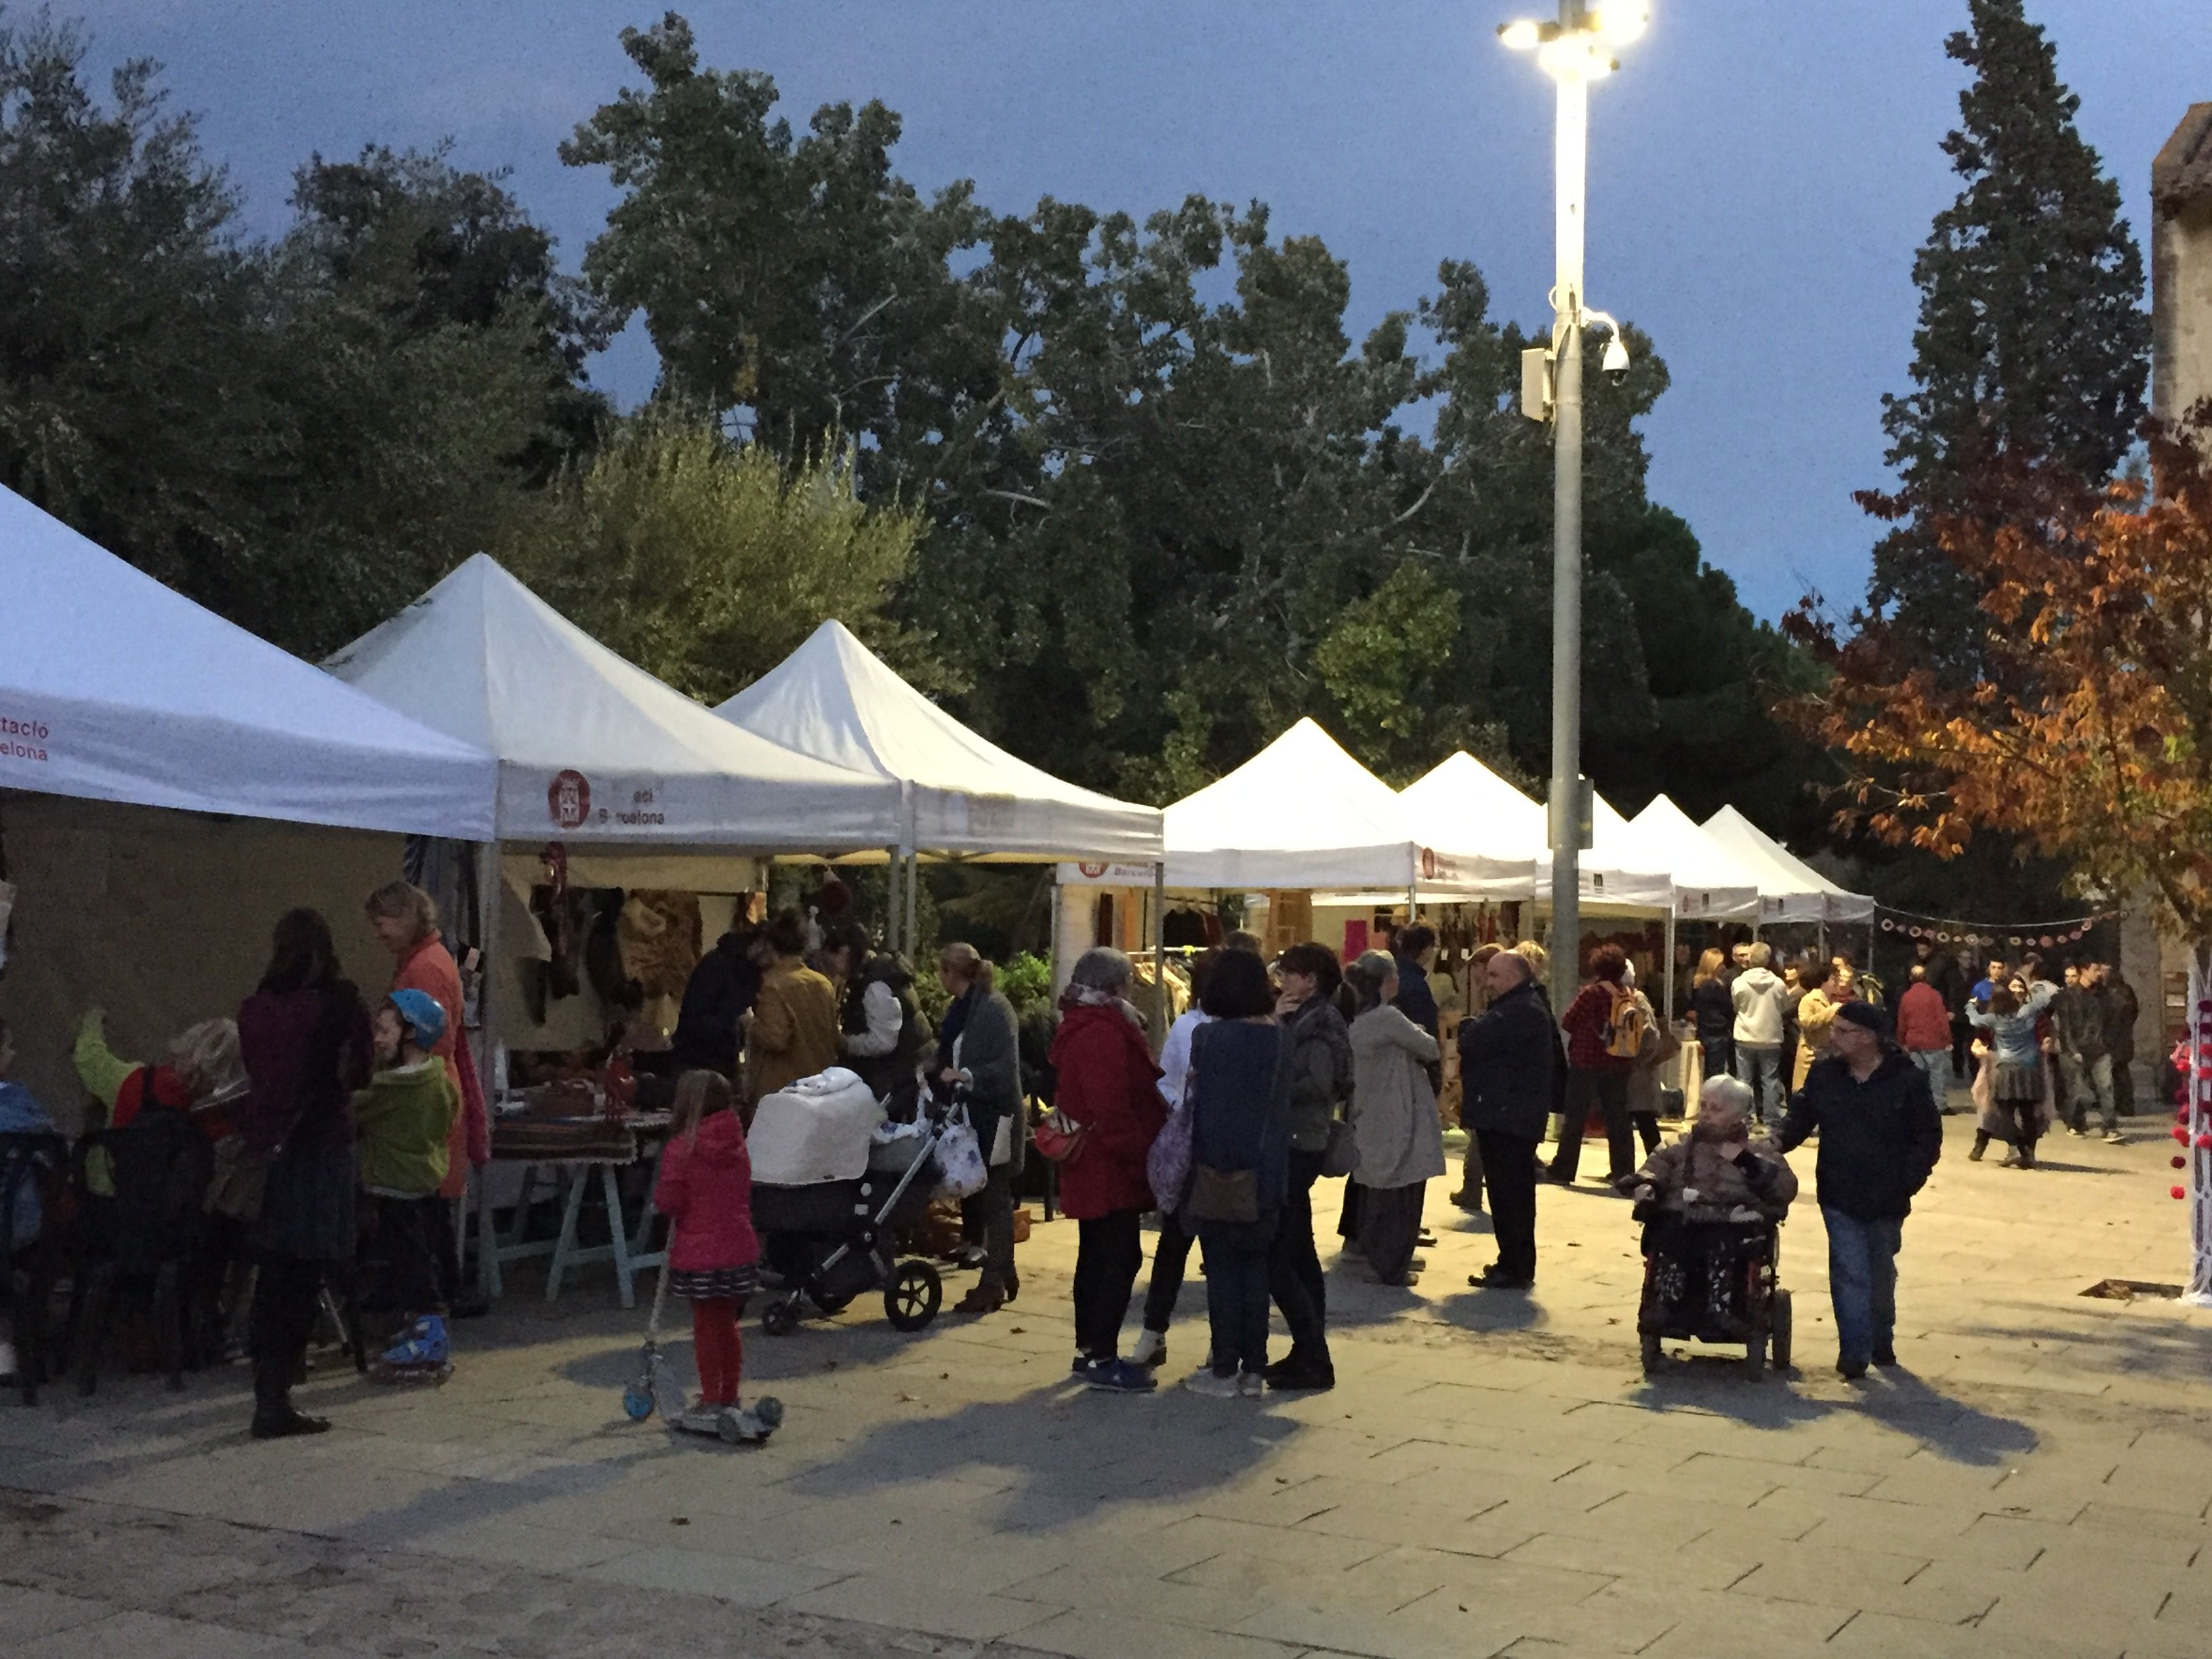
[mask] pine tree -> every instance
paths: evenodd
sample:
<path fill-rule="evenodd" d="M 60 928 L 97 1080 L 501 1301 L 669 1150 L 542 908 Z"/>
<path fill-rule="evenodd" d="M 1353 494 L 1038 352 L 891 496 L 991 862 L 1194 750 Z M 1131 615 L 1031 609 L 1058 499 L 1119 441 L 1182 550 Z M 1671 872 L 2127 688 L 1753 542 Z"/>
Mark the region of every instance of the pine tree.
<path fill-rule="evenodd" d="M 1948 678 L 1974 674 L 1982 662 L 1981 584 L 1942 556 L 1929 515 L 1964 507 L 1963 482 L 1994 461 L 2063 471 L 2090 485 L 2109 479 L 2130 448 L 2145 407 L 2149 331 L 2141 255 L 2120 216 L 2121 193 L 2075 125 L 2080 100 L 2058 80 L 2055 48 L 2016 0 L 1970 0 L 1970 27 L 1950 36 L 1946 51 L 1975 74 L 1960 97 L 1961 123 L 1942 143 L 1964 188 L 1937 219 L 1914 264 L 1922 297 L 1910 395 L 1884 398 L 1888 462 L 1903 481 L 1900 495 L 1861 499 L 1898 526 L 1876 548 L 1869 601 L 1922 645 L 1924 662 Z"/>

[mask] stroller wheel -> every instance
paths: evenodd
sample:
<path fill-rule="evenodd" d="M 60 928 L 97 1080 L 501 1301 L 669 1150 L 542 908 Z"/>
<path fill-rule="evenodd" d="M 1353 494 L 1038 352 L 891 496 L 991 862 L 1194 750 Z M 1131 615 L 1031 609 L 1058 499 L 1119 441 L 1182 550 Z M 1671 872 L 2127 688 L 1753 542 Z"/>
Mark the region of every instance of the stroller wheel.
<path fill-rule="evenodd" d="M 1645 1333 L 1641 1337 L 1643 1369 L 1647 1375 L 1654 1374 L 1661 1368 L 1663 1358 L 1661 1337 L 1657 1334 Z"/>
<path fill-rule="evenodd" d="M 626 1416 L 633 1422 L 641 1422 L 649 1419 L 655 1407 L 650 1390 L 641 1384 L 634 1383 L 625 1390 L 623 1400 L 623 1407 Z"/>
<path fill-rule="evenodd" d="M 1787 1288 L 1779 1288 L 1773 1291 L 1771 1304 L 1771 1321 L 1770 1352 L 1772 1366 L 1778 1370 L 1786 1370 L 1791 1368 L 1792 1338 L 1792 1315 L 1790 1292 Z"/>
<path fill-rule="evenodd" d="M 911 1333 L 921 1330 L 932 1322 L 941 1307 L 943 1294 L 942 1277 L 932 1264 L 915 1258 L 901 1264 L 884 1294 L 887 1320 L 896 1330 Z"/>
<path fill-rule="evenodd" d="M 762 1320 L 763 1329 L 769 1335 L 780 1337 L 790 1334 L 796 1330 L 799 1322 L 800 1311 L 797 1300 L 794 1297 L 769 1302 L 763 1310 Z"/>

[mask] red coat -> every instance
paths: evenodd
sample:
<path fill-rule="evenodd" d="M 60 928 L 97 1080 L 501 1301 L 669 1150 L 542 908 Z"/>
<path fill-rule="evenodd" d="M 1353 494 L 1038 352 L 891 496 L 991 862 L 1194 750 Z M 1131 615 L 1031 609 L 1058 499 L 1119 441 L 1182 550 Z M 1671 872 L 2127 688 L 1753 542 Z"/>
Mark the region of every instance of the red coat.
<path fill-rule="evenodd" d="M 675 1271 L 706 1271 L 747 1267 L 759 1261 L 760 1249 L 750 1216 L 751 1173 L 743 1123 L 734 1109 L 714 1113 L 701 1121 L 696 1139 L 685 1134 L 673 1135 L 662 1153 L 653 1202 L 674 1224 L 670 1266 Z"/>
<path fill-rule="evenodd" d="M 1949 1050 L 1953 1039 L 1948 1012 L 1941 993 L 1931 984 L 1923 981 L 1908 986 L 1898 1002 L 1896 1038 L 1900 1047 L 1911 1051 Z"/>
<path fill-rule="evenodd" d="M 1156 1087 L 1160 1074 L 1141 1032 L 1116 1006 L 1077 1005 L 1066 1009 L 1049 1054 L 1057 1075 L 1056 1106 L 1085 1129 L 1080 1151 L 1060 1172 L 1059 1206 L 1073 1219 L 1097 1219 L 1116 1211 L 1152 1209 L 1155 1204 L 1146 1171 L 1147 1154 L 1166 1118 L 1166 1107 Z"/>

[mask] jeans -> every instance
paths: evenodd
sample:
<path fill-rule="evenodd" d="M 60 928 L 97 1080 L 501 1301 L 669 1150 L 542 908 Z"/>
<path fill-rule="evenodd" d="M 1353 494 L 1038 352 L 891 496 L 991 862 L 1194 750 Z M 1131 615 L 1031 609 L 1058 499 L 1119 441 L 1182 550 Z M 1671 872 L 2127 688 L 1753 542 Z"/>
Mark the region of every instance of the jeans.
<path fill-rule="evenodd" d="M 1328 1352 L 1326 1334 L 1326 1287 L 1314 1237 L 1311 1192 L 1319 1176 L 1324 1153 L 1291 1149 L 1288 1155 L 1288 1189 L 1273 1243 L 1269 1254 L 1269 1290 L 1291 1334 L 1294 1352 L 1302 1358 L 1327 1360 Z"/>
<path fill-rule="evenodd" d="M 1594 1103 L 1599 1107 L 1606 1129 L 1610 1162 L 1608 1177 L 1617 1179 L 1636 1169 L 1626 1100 L 1626 1070 L 1569 1070 L 1562 1130 L 1550 1171 L 1554 1181 L 1572 1182 L 1577 1174 L 1589 1108 Z"/>
<path fill-rule="evenodd" d="M 441 1252 L 440 1245 L 451 1243 L 450 1224 L 446 1217 L 446 1201 L 434 1194 L 411 1198 L 378 1194 L 370 1197 L 376 1227 L 369 1243 L 373 1277 L 370 1293 L 362 1300 L 365 1310 L 411 1316 L 447 1311 L 446 1287 L 450 1276 L 443 1270 L 451 1251 Z"/>
<path fill-rule="evenodd" d="M 1216 1376 L 1229 1376 L 1239 1371 L 1263 1375 L 1267 1365 L 1269 1303 L 1269 1252 L 1209 1243 L 1203 1246 L 1212 1347 L 1211 1367 Z"/>
<path fill-rule="evenodd" d="M 1862 1222 L 1833 1207 L 1821 1206 L 1827 1233 L 1832 1300 L 1837 1328 L 1839 1365 L 1850 1369 L 1863 1368 L 1877 1350 L 1887 1352 L 1893 1347 L 1895 1317 L 1896 1256 L 1901 1246 L 1901 1217 Z"/>
<path fill-rule="evenodd" d="M 1702 1056 L 1703 1075 L 1708 1079 L 1729 1075 L 1733 1073 L 1735 1044 L 1731 1037 L 1708 1038 L 1701 1037 L 1698 1041 Z M 1686 1103 L 1686 1109 L 1695 1103 Z"/>
<path fill-rule="evenodd" d="M 1905 1052 L 1927 1079 L 1933 1100 L 1939 1111 L 1948 1111 L 1947 1102 L 1951 1082 L 1949 1068 L 1950 1053 L 1948 1048 L 1928 1050 L 1912 1049 Z"/>
<path fill-rule="evenodd" d="M 1143 1325 L 1148 1330 L 1164 1334 L 1169 1328 L 1186 1274 L 1188 1258 L 1194 1240 L 1171 1212 L 1160 1214 L 1158 1232 L 1143 1315 Z"/>
<path fill-rule="evenodd" d="M 1501 1272 L 1529 1280 L 1535 1275 L 1536 1140 L 1500 1131 L 1477 1130 L 1489 1194 L 1493 1230 L 1498 1252 L 1497 1264 Z"/>
<path fill-rule="evenodd" d="M 1763 1123 L 1769 1116 L 1778 1116 L 1783 1109 L 1784 1094 L 1781 1066 L 1781 1046 L 1778 1044 L 1753 1044 L 1739 1042 L 1735 1045 L 1735 1076 L 1751 1089 L 1753 1096 L 1749 1109 L 1755 1121 Z"/>
<path fill-rule="evenodd" d="M 2078 1130 L 2085 1127 L 2086 1108 L 2093 1103 L 2099 1108 L 2103 1128 L 2109 1133 L 2117 1128 L 2117 1109 L 2112 1062 L 2109 1054 L 2087 1057 L 2063 1053 L 2058 1056 L 2062 1092 L 2060 1097 L 2069 1125 Z"/>
<path fill-rule="evenodd" d="M 1128 1209 L 1079 1221 L 1079 1250 L 1073 1294 L 1078 1351 L 1095 1359 L 1113 1358 L 1118 1352 L 1119 1335 L 1142 1260 L 1140 1210 Z"/>

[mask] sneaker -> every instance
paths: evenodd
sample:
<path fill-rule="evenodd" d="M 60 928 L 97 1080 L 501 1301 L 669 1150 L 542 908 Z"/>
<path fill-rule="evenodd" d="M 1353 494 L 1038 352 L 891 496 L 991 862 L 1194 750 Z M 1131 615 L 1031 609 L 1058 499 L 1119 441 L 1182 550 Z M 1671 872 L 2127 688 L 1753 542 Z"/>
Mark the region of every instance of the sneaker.
<path fill-rule="evenodd" d="M 2087 1139 L 2087 1132 L 2083 1129 L 2069 1124 L 2065 1130 L 2069 1138 L 2081 1139 Z"/>
<path fill-rule="evenodd" d="M 2008 1151 L 2001 1162 L 2000 1167 L 2006 1168 L 2021 1167 L 2021 1160 L 2020 1154 L 2015 1151 Z"/>
<path fill-rule="evenodd" d="M 1131 1393 L 1152 1392 L 1157 1389 L 1158 1382 L 1152 1371 L 1127 1359 L 1117 1358 L 1096 1361 L 1084 1378 L 1086 1387 L 1104 1391 Z"/>
<path fill-rule="evenodd" d="M 1236 1392 L 1238 1396 L 1245 1398 L 1260 1398 L 1265 1394 L 1266 1380 L 1263 1373 L 1247 1370 L 1241 1372 L 1236 1379 Z"/>
<path fill-rule="evenodd" d="M 1533 1287 L 1533 1279 L 1505 1272 L 1493 1264 L 1493 1266 L 1469 1277 L 1468 1281 L 1470 1286 L 1479 1289 L 1526 1290 Z"/>
<path fill-rule="evenodd" d="M 682 1413 L 675 1425 L 687 1431 L 702 1435 L 719 1435 L 724 1407 L 702 1403 L 690 1407 Z"/>
<path fill-rule="evenodd" d="M 1433 1248 L 1438 1242 L 1433 1232 L 1425 1227 L 1417 1235 L 1416 1246 L 1422 1249 Z"/>
<path fill-rule="evenodd" d="M 1417 1254 L 1410 1258 L 1406 1271 L 1409 1273 L 1417 1273 L 1425 1270 L 1429 1264 L 1426 1256 Z"/>
<path fill-rule="evenodd" d="M 1079 1377 L 1085 1376 L 1093 1362 L 1091 1357 L 1085 1353 L 1079 1352 L 1073 1358 L 1071 1367 L 1071 1375 Z"/>
<path fill-rule="evenodd" d="M 1856 1382 L 1864 1379 L 1868 1367 L 1863 1364 L 1850 1364 L 1839 1363 L 1838 1366 L 1838 1374 L 1845 1381 Z"/>
<path fill-rule="evenodd" d="M 2126 1144 L 2125 1136 L 2115 1127 L 2106 1132 L 2103 1138 L 2106 1144 L 2118 1146 Z"/>
<path fill-rule="evenodd" d="M 322 1434 L 331 1427 L 330 1421 L 288 1409 L 283 1415 L 265 1417 L 258 1413 L 252 1421 L 251 1433 L 252 1439 L 260 1440 Z"/>
<path fill-rule="evenodd" d="M 1188 1391 L 1208 1397 L 1221 1399 L 1237 1398 L 1240 1391 L 1237 1376 L 1218 1376 L 1210 1367 L 1193 1373 L 1184 1380 L 1183 1387 Z"/>
<path fill-rule="evenodd" d="M 1131 1364 L 1157 1370 L 1164 1364 L 1167 1355 L 1166 1333 L 1146 1328 L 1141 1330 L 1130 1356 Z"/>
<path fill-rule="evenodd" d="M 449 1343 L 444 1320 L 441 1316 L 427 1315 L 415 1320 L 404 1338 L 381 1356 L 383 1364 L 395 1370 L 428 1370 L 445 1364 L 449 1359 Z"/>

